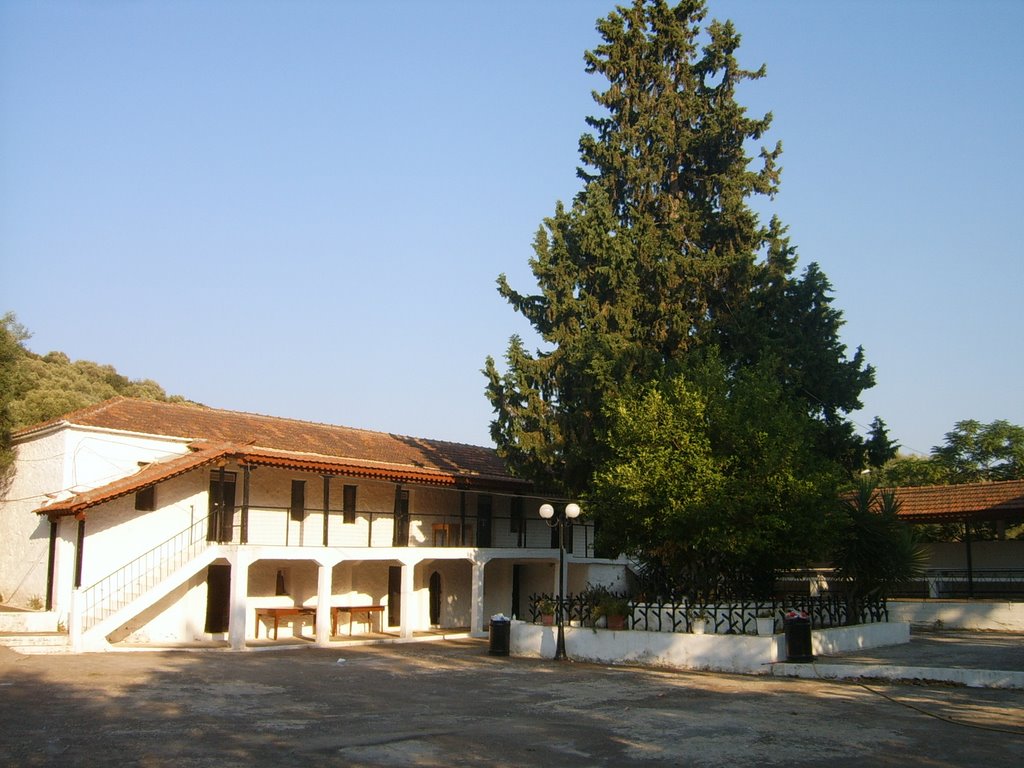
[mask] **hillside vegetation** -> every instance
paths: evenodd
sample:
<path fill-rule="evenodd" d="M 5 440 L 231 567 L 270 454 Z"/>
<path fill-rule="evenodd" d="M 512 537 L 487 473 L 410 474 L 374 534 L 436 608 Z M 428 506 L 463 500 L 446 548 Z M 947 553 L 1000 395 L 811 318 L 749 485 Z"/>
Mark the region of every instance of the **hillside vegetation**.
<path fill-rule="evenodd" d="M 10 433 L 21 428 L 49 420 L 68 412 L 94 404 L 119 395 L 160 401 L 185 402 L 182 396 L 169 396 L 159 384 L 149 379 L 133 380 L 121 374 L 112 366 L 85 360 L 72 361 L 64 352 L 52 351 L 42 355 L 31 352 L 25 345 L 31 334 L 17 320 L 13 312 L 7 312 L 0 320 L 0 446 L 0 471 L 4 466 L 10 443 Z"/>

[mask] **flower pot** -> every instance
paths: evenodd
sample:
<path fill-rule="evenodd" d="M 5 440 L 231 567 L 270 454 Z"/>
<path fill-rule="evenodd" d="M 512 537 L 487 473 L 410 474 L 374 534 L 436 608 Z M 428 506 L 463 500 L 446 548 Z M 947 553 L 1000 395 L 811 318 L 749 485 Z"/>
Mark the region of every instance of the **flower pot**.
<path fill-rule="evenodd" d="M 552 626 L 554 623 L 554 614 L 542 614 L 541 619 L 541 623 L 546 626 Z"/>
<path fill-rule="evenodd" d="M 607 628 L 611 630 L 623 630 L 626 626 L 626 617 L 621 615 L 609 615 L 607 618 Z"/>
<path fill-rule="evenodd" d="M 703 619 L 695 619 L 691 621 L 691 625 L 693 634 L 698 634 L 702 635 L 706 633 L 706 626 L 707 622 Z"/>
<path fill-rule="evenodd" d="M 770 617 L 758 617 L 755 619 L 756 625 L 757 636 L 770 635 L 774 634 L 774 618 Z"/>

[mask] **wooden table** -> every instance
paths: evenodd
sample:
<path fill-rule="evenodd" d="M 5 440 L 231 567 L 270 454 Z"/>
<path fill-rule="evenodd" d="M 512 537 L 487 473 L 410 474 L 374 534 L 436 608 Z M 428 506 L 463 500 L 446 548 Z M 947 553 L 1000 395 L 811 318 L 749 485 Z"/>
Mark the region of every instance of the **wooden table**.
<path fill-rule="evenodd" d="M 366 605 L 362 606 L 336 606 L 332 608 L 332 636 L 336 634 L 338 613 L 349 613 L 349 634 L 352 635 L 353 625 L 356 615 L 361 614 L 365 614 L 365 620 L 368 630 L 372 629 L 372 614 L 377 613 L 381 617 L 379 623 L 382 632 L 383 611 L 385 610 L 385 605 Z"/>
<path fill-rule="evenodd" d="M 316 612 L 316 608 L 302 607 L 284 607 L 280 608 L 257 608 L 255 613 L 256 617 L 256 628 L 255 635 L 258 640 L 259 634 L 260 618 L 273 618 L 273 639 L 278 640 L 278 631 L 280 619 L 295 616 L 315 616 Z"/>

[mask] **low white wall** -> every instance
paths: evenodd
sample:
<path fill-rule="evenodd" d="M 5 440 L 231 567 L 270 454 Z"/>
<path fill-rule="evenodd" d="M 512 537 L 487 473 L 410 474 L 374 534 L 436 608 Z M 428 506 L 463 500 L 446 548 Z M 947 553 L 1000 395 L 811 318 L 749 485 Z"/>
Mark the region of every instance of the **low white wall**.
<path fill-rule="evenodd" d="M 766 636 L 724 635 L 634 631 L 613 631 L 585 628 L 565 627 L 567 654 L 575 660 L 614 664 L 618 663 L 751 674 L 769 674 L 769 664 L 786 660 L 785 634 Z M 812 631 L 812 648 L 814 653 L 824 655 L 909 642 L 909 624 L 888 623 Z M 510 653 L 514 656 L 549 658 L 555 654 L 556 631 L 554 627 L 514 621 L 511 628 Z"/>
<path fill-rule="evenodd" d="M 826 656 L 866 649 L 908 643 L 910 639 L 910 625 L 899 620 L 879 623 L 865 624 L 812 631 L 812 654 Z"/>
<path fill-rule="evenodd" d="M 896 600 L 890 599 L 887 604 L 889 616 L 892 621 L 908 622 L 913 625 L 954 629 L 1024 631 L 1024 603 L 980 600 Z"/>
<path fill-rule="evenodd" d="M 26 632 L 33 633 L 58 631 L 59 616 L 54 612 L 40 611 L 17 611 L 15 612 L 0 612 L 0 632 Z"/>

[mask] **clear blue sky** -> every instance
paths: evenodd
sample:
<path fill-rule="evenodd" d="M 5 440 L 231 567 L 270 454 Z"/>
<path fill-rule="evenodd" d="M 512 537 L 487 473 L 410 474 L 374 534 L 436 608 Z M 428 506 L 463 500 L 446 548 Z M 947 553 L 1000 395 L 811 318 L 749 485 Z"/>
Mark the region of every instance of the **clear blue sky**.
<path fill-rule="evenodd" d="M 38 2 L 0 0 L 0 313 L 12 309 L 33 334 L 28 347 L 96 361 L 208 405 L 486 445 L 491 414 L 480 370 L 487 354 L 502 357 L 510 334 L 529 330 L 494 289 L 501 271 L 522 291 L 530 288 L 531 239 L 543 218 L 576 193 L 577 143 L 601 83 L 583 72 L 582 53 L 598 42 L 593 23 L 612 8 L 612 2 L 310 2 L 153 1 Z M 724 0 L 710 3 L 712 16 L 733 19 L 743 36 L 739 60 L 752 69 L 765 62 L 769 75 L 740 94 L 751 112 L 774 112 L 771 140 L 784 141 L 782 193 L 758 209 L 786 221 L 803 265 L 817 260 L 833 283 L 848 346 L 863 345 L 879 379 L 855 419 L 864 426 L 879 414 L 906 449 L 927 453 L 959 419 L 1024 421 L 1021 240 L 1024 113 L 1024 3 L 1017 0 L 867 2 L 763 2 Z"/>

